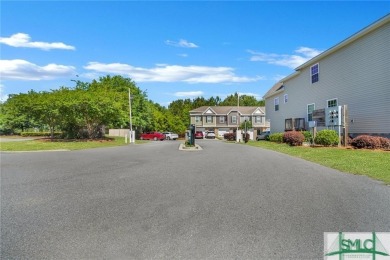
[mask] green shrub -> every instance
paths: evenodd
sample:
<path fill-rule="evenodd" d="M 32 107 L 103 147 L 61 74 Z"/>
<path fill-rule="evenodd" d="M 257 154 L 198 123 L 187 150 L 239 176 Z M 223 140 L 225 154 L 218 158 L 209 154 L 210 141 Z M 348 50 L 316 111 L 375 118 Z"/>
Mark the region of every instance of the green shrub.
<path fill-rule="evenodd" d="M 290 132 L 285 132 L 283 135 L 283 141 L 291 146 L 301 146 L 303 142 L 305 139 L 304 135 L 300 132 L 296 131 L 288 131 Z"/>
<path fill-rule="evenodd" d="M 185 141 L 185 147 L 195 147 L 195 145 L 191 144 L 190 141 Z"/>
<path fill-rule="evenodd" d="M 308 142 L 312 143 L 313 139 L 312 135 L 310 131 L 302 131 L 301 133 L 303 134 L 305 139 L 304 138 L 304 142 Z"/>
<path fill-rule="evenodd" d="M 282 143 L 283 141 L 283 134 L 285 133 L 272 133 L 274 134 L 270 134 L 269 137 L 269 141 L 273 142 Z"/>
<path fill-rule="evenodd" d="M 338 145 L 339 139 L 337 131 L 325 129 L 320 131 L 319 131 L 316 136 L 314 141 L 315 141 L 316 144 L 324 145 L 325 146 L 329 146 Z"/>

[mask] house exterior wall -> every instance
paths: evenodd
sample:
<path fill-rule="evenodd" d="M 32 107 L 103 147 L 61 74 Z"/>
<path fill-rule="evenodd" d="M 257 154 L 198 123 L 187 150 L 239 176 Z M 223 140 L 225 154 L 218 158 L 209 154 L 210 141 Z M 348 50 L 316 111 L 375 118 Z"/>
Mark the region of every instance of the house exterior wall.
<path fill-rule="evenodd" d="M 253 138 L 260 132 L 267 130 L 269 127 L 269 122 L 265 120 L 265 111 L 264 107 L 243 107 L 237 112 L 238 108 L 226 106 L 227 107 L 209 107 L 205 106 L 196 109 L 190 112 L 190 123 L 196 126 L 197 130 L 201 131 L 210 130 L 215 132 L 218 136 L 222 137 L 224 133 L 228 132 L 232 132 L 236 130 L 239 125 L 243 122 L 245 118 L 249 119 L 252 123 L 253 129 L 247 131 L 252 133 Z M 212 122 L 207 123 L 206 116 L 212 116 Z M 260 116 L 261 118 L 260 122 L 256 123 L 255 120 L 256 116 Z M 233 123 L 232 118 L 234 115 L 236 118 L 236 123 Z M 200 117 L 200 121 L 196 122 L 196 117 Z M 223 122 L 220 121 L 221 118 L 224 118 Z"/>
<path fill-rule="evenodd" d="M 227 123 L 228 117 L 225 115 L 218 115 L 216 118 L 216 127 L 227 127 L 228 125 L 228 121 Z M 220 122 L 221 118 L 223 118 L 223 123 Z"/>
<path fill-rule="evenodd" d="M 232 127 L 234 126 L 238 126 L 240 118 L 240 115 L 235 111 L 232 112 L 227 115 L 228 119 L 228 125 Z M 236 119 L 236 122 L 235 123 L 232 121 L 233 117 L 234 115 Z"/>
<path fill-rule="evenodd" d="M 285 118 L 304 118 L 308 121 L 307 104 L 315 104 L 315 109 L 327 108 L 327 100 L 337 99 L 338 105 L 348 105 L 349 119 L 349 131 L 352 135 L 365 133 L 389 135 L 390 131 L 390 46 L 390 22 L 354 41 L 348 45 L 324 57 L 318 61 L 319 67 L 319 81 L 311 84 L 310 68 L 314 63 L 302 69 L 298 75 L 283 82 L 284 90 L 278 94 L 266 97 L 266 112 L 271 124 L 271 132 L 284 132 Z M 274 101 L 275 97 L 279 97 L 279 111 L 274 110 Z M 288 102 L 284 103 L 284 94 L 288 94 Z"/>

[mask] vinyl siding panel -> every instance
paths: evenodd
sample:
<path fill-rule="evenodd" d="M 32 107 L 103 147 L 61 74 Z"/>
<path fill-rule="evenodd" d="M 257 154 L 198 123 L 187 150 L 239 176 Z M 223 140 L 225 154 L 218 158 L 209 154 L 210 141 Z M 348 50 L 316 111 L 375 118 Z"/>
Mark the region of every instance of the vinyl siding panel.
<path fill-rule="evenodd" d="M 349 133 L 390 133 L 390 52 L 390 22 L 358 39 L 341 49 L 325 57 L 319 61 L 319 81 L 311 85 L 310 66 L 303 68 L 299 75 L 284 82 L 285 90 L 278 95 L 267 98 L 266 106 L 267 116 L 271 121 L 271 132 L 284 132 L 284 118 L 302 117 L 307 119 L 307 104 L 315 103 L 315 109 L 326 108 L 327 100 L 337 98 L 339 105 L 348 105 L 349 119 L 355 121 L 349 124 Z M 273 100 L 279 96 L 279 111 L 274 111 Z M 283 94 L 288 94 L 288 103 L 283 103 Z"/>

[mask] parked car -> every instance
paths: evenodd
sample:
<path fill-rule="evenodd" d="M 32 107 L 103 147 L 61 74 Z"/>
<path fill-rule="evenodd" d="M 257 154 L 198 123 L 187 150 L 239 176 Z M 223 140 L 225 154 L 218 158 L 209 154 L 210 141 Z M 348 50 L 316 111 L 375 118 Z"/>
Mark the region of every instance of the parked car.
<path fill-rule="evenodd" d="M 155 141 L 160 140 L 162 140 L 160 141 L 165 140 L 165 135 L 163 133 L 157 132 L 148 132 L 141 134 L 140 139 L 141 140 L 153 140 Z"/>
<path fill-rule="evenodd" d="M 195 134 L 195 139 L 203 139 L 204 136 L 202 131 L 196 131 Z"/>
<path fill-rule="evenodd" d="M 269 140 L 270 131 L 265 131 L 263 132 L 258 135 L 257 135 L 256 139 L 257 141 L 262 140 Z"/>
<path fill-rule="evenodd" d="M 178 139 L 178 134 L 171 132 L 163 132 L 163 133 L 165 136 L 167 140 L 174 140 Z"/>
<path fill-rule="evenodd" d="M 208 139 L 215 139 L 216 136 L 215 135 L 214 131 L 206 131 L 205 138 Z"/>

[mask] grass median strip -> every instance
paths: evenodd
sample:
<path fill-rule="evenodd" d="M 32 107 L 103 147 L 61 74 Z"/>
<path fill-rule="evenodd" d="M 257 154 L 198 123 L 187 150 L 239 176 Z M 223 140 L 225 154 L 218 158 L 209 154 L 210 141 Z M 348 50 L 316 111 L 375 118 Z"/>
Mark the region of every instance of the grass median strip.
<path fill-rule="evenodd" d="M 383 181 L 387 184 L 390 184 L 390 151 L 368 150 L 360 150 L 330 147 L 318 147 L 316 148 L 300 146 L 290 146 L 286 144 L 281 144 L 265 141 L 252 141 L 247 143 L 247 145 L 268 149 L 287 154 L 310 161 L 335 169 L 345 172 L 362 175 L 365 175 L 372 178 Z"/>
<path fill-rule="evenodd" d="M 10 142 L 6 142 L 0 143 L 0 151 L 30 151 L 53 150 L 78 150 L 95 148 L 110 147 L 116 146 L 129 145 L 125 143 L 125 139 L 121 137 L 117 137 L 111 140 L 88 140 L 66 141 L 62 141 L 56 140 L 52 142 L 49 140 L 42 140 L 42 139 L 26 141 Z M 141 141 L 137 140 L 136 144 L 144 143 L 148 141 Z"/>

